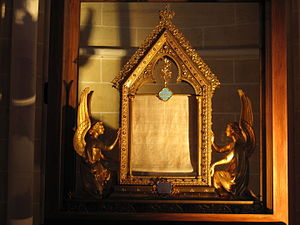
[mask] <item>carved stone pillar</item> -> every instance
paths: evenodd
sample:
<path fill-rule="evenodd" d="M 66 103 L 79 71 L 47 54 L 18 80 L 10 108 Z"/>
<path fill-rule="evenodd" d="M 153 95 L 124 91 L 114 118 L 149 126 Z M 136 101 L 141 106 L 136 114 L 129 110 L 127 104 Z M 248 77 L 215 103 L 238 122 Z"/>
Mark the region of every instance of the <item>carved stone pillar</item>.
<path fill-rule="evenodd" d="M 9 142 L 8 165 L 8 170 L 7 223 L 10 225 L 22 225 L 33 224 L 33 182 L 34 160 L 35 116 L 36 86 L 36 66 L 37 44 L 37 34 L 38 4 L 39 0 L 13 0 L 12 40 L 11 59 L 11 84 L 9 122 Z"/>

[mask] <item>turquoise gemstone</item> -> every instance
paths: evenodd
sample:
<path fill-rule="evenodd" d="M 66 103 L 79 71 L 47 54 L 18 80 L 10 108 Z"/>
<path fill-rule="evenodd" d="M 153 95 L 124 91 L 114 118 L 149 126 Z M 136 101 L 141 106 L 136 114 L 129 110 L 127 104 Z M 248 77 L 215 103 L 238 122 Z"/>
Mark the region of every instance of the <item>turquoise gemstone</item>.
<path fill-rule="evenodd" d="M 165 101 L 169 100 L 172 96 L 173 94 L 171 90 L 167 88 L 163 88 L 159 93 L 158 95 L 161 100 Z"/>

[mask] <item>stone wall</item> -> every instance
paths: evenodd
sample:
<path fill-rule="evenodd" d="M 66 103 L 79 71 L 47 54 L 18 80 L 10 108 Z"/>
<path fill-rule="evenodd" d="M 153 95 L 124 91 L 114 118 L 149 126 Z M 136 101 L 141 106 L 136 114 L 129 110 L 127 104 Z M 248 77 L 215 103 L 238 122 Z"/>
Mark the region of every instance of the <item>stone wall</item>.
<path fill-rule="evenodd" d="M 239 117 L 240 103 L 236 90 L 242 88 L 252 100 L 255 117 L 255 130 L 258 140 L 257 147 L 251 159 L 251 174 L 250 185 L 256 193 L 260 193 L 260 186 L 259 173 L 260 163 L 259 159 L 260 151 L 259 146 L 260 122 L 259 118 L 260 106 L 260 52 L 261 48 L 260 31 L 260 11 L 259 4 L 255 3 L 171 3 L 170 8 L 176 12 L 173 22 L 181 31 L 220 80 L 222 86 L 216 90 L 213 102 L 213 128 L 217 142 L 222 143 L 227 142 L 224 133 L 227 122 L 237 121 Z M 92 108 L 92 113 L 94 117 L 103 121 L 106 125 L 115 129 L 119 126 L 119 92 L 112 88 L 111 82 L 124 64 L 134 52 L 143 42 L 146 37 L 159 22 L 159 16 L 158 11 L 165 8 L 165 3 L 82 3 L 81 8 L 80 56 L 79 73 L 79 93 L 86 87 L 90 87 L 94 92 Z M 223 155 L 213 153 L 213 162 Z"/>

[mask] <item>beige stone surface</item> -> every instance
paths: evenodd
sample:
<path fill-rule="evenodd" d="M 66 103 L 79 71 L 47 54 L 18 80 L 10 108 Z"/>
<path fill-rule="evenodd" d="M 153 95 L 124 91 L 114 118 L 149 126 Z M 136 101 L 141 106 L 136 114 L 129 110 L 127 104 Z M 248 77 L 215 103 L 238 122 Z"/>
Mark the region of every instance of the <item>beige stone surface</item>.
<path fill-rule="evenodd" d="M 202 28 L 194 28 L 192 29 L 184 29 L 180 30 L 183 34 L 185 36 L 186 40 L 188 40 L 193 47 L 194 48 L 202 48 L 204 47 L 203 43 L 204 45 L 204 33 Z"/>
<path fill-rule="evenodd" d="M 131 46 L 135 46 L 136 40 L 136 30 L 131 28 L 108 27 L 95 26 L 88 32 L 82 32 L 80 36 L 80 45 L 83 46 L 105 46 L 116 47 L 120 46 L 124 47 Z M 83 25 L 80 29 L 84 29 Z"/>
<path fill-rule="evenodd" d="M 122 63 L 122 59 L 120 58 L 113 58 L 111 59 L 102 59 L 101 70 L 102 71 L 101 76 L 101 81 L 104 82 L 111 82 L 119 73 L 123 65 Z"/>
<path fill-rule="evenodd" d="M 234 64 L 233 59 L 228 59 L 222 60 L 224 59 L 209 59 L 204 62 L 209 66 L 212 71 L 217 77 L 219 80 L 221 84 L 227 83 L 231 83 L 233 82 L 234 70 Z M 201 54 L 201 51 L 200 52 Z"/>
<path fill-rule="evenodd" d="M 246 25 L 229 26 L 215 27 L 205 28 L 204 31 L 204 46 L 205 48 L 210 47 L 225 47 L 223 48 L 242 46 L 258 46 L 260 41 L 259 40 L 259 25 L 257 24 L 244 24 Z"/>
<path fill-rule="evenodd" d="M 107 2 L 105 3 L 85 3 L 82 12 L 82 24 L 86 19 L 87 9 L 96 11 L 102 6 L 103 18 L 102 16 L 104 26 L 123 27 L 138 27 L 142 28 L 155 26 L 159 21 L 159 10 L 164 9 L 165 5 L 164 3 L 124 3 L 126 2 L 119 3 Z M 175 25 L 182 28 L 188 26 L 192 27 L 199 26 L 211 26 L 229 24 L 234 24 L 234 15 L 235 5 L 233 4 L 200 3 L 170 3 L 170 6 L 176 13 L 174 20 Z M 97 19 L 93 19 L 91 24 L 100 24 Z"/>
<path fill-rule="evenodd" d="M 237 47 L 231 46 L 224 46 L 222 47 L 216 47 L 199 49 L 198 51 L 200 55 L 204 61 L 209 60 L 230 60 L 239 59 L 237 60 L 246 59 L 259 59 L 260 50 L 258 46 L 235 46 Z"/>
<path fill-rule="evenodd" d="M 103 121 L 106 128 L 111 128 L 115 130 L 119 128 L 119 113 L 117 112 L 92 112 L 92 118 L 96 120 Z"/>
<path fill-rule="evenodd" d="M 253 112 L 259 112 L 260 106 L 259 101 L 260 103 L 260 100 L 259 85 L 239 84 L 234 84 L 230 85 L 223 85 L 215 91 L 214 97 L 213 102 L 214 100 L 213 110 L 214 112 L 233 113 L 239 113 L 240 111 L 240 102 L 239 97 L 236 90 L 240 89 L 244 90 L 245 94 L 249 97 L 252 102 Z"/>
<path fill-rule="evenodd" d="M 127 3 L 107 3 L 103 4 L 103 24 L 107 26 L 134 27 L 153 27 L 158 24 L 159 20 L 158 11 L 164 7 L 162 3 Z"/>
<path fill-rule="evenodd" d="M 244 3 L 236 4 L 236 23 L 240 24 L 245 23 L 256 23 L 259 21 L 260 17 L 259 6 L 260 8 L 259 3 L 251 2 L 253 3 Z"/>
<path fill-rule="evenodd" d="M 119 113 L 103 113 L 102 116 L 102 120 L 106 126 L 109 126 L 110 128 L 117 129 L 120 127 L 119 120 Z"/>
<path fill-rule="evenodd" d="M 82 93 L 80 92 L 86 87 L 90 87 L 90 89 L 94 91 L 92 99 L 91 111 L 94 112 L 119 112 L 119 101 L 120 97 L 119 95 L 119 91 L 112 87 L 112 84 L 108 83 L 80 83 L 78 89 L 78 93 Z"/>
<path fill-rule="evenodd" d="M 93 2 L 83 2 L 81 3 L 80 20 L 80 25 L 86 25 L 90 26 L 95 25 L 102 25 L 103 21 L 102 20 L 102 3 L 98 2 L 99 3 Z"/>
<path fill-rule="evenodd" d="M 214 26 L 223 25 L 234 24 L 234 4 L 230 3 L 226 4 L 208 3 L 175 3 L 171 5 L 171 9 L 175 10 L 176 15 L 174 19 L 174 24 L 180 28 L 188 26 L 189 27 L 195 27 Z"/>
<path fill-rule="evenodd" d="M 120 3 L 108 2 L 103 4 L 103 25 L 107 26 L 111 26 L 116 27 L 122 26 L 122 23 L 124 23 L 123 25 L 124 27 L 126 22 L 127 23 L 127 27 L 131 26 L 128 23 L 129 18 L 129 14 L 128 3 Z M 123 19 L 125 21 L 120 21 Z"/>
<path fill-rule="evenodd" d="M 258 83 L 260 80 L 260 64 L 259 60 L 235 60 L 235 80 L 236 82 L 249 83 Z"/>
<path fill-rule="evenodd" d="M 87 56 L 81 56 L 79 59 L 79 76 L 78 81 L 81 82 L 99 82 L 101 81 L 100 74 L 100 59 L 91 58 Z"/>
<path fill-rule="evenodd" d="M 165 8 L 163 3 L 111 3 L 83 3 L 82 10 L 81 24 L 88 24 L 93 27 L 85 33 L 83 25 L 82 27 L 81 40 L 89 40 L 85 43 L 81 42 L 81 44 L 104 46 L 119 46 L 122 42 L 122 46 L 138 46 L 159 22 L 158 10 Z M 195 47 L 202 47 L 202 29 L 206 28 L 206 46 L 218 45 L 229 42 L 228 44 L 236 46 L 238 41 L 242 41 L 247 45 L 254 43 L 249 40 L 244 40 L 246 36 L 253 38 L 256 35 L 243 35 L 245 31 L 241 25 L 235 26 L 236 23 L 241 24 L 245 23 L 251 26 L 251 33 L 258 30 L 253 28 L 253 24 L 248 23 L 257 23 L 258 15 L 257 4 L 235 4 L 231 3 L 227 4 L 205 3 L 171 3 L 170 6 L 176 13 L 174 20 L 174 24 L 180 28 L 186 29 L 187 36 Z M 137 28 L 137 42 L 136 44 L 135 32 Z M 223 39 L 223 43 L 218 43 L 218 39 Z M 192 31 L 194 35 L 189 35 Z M 220 36 L 223 32 L 224 37 Z M 102 18 L 103 21 L 99 22 Z"/>
<path fill-rule="evenodd" d="M 231 85 L 224 85 L 220 84 L 222 85 L 220 88 L 216 89 L 213 100 L 213 112 L 218 113 L 235 113 L 239 112 L 239 100 L 238 96 L 236 92 L 237 86 Z"/>
<path fill-rule="evenodd" d="M 135 46 L 136 47 L 138 47 L 142 45 L 143 42 L 144 44 L 145 39 L 148 37 L 152 30 L 152 28 L 140 28 L 142 29 L 138 29 L 137 32 L 137 42 Z"/>
<path fill-rule="evenodd" d="M 100 112 L 91 112 L 91 115 L 94 120 L 97 120 L 102 121 L 102 113 Z"/>

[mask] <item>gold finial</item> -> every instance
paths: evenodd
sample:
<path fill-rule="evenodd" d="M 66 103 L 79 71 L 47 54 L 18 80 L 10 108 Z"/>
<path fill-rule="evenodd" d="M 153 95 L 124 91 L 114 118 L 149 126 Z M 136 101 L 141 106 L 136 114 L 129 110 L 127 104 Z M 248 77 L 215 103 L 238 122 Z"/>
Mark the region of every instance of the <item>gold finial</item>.
<path fill-rule="evenodd" d="M 168 4 L 167 3 L 164 10 L 160 10 L 159 12 L 160 16 L 160 20 L 170 20 L 175 16 L 175 12 L 170 9 L 170 5 Z"/>

